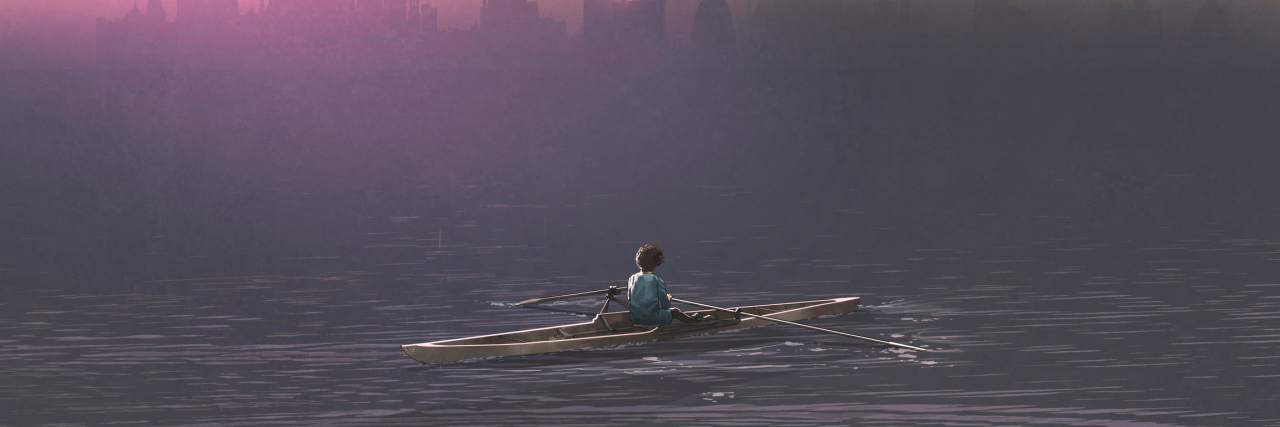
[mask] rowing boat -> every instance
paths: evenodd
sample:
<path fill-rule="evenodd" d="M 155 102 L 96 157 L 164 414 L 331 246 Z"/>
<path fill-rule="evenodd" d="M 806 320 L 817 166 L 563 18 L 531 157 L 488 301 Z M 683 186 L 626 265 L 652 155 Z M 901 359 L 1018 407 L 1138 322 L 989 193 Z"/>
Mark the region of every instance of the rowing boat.
<path fill-rule="evenodd" d="M 630 321 L 629 312 L 611 312 L 598 314 L 591 322 L 416 344 L 402 345 L 402 349 L 412 358 L 422 363 L 442 363 L 469 359 L 536 354 L 588 348 L 608 347 L 678 338 L 743 329 L 779 323 L 769 319 L 792 321 L 853 312 L 858 309 L 860 297 L 847 297 L 830 299 L 689 312 L 712 315 L 713 319 L 690 323 L 674 322 L 668 325 L 637 325 Z"/>

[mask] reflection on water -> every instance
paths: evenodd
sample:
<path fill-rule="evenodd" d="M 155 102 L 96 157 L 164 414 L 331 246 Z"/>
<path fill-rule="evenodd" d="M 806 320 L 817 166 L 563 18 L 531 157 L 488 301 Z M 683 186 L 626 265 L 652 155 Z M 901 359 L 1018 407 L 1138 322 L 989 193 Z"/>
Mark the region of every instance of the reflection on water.
<path fill-rule="evenodd" d="M 1213 231 L 1186 231 L 1159 241 L 1138 243 L 1085 235 L 955 248 L 925 248 L 857 254 L 842 253 L 840 236 L 804 249 L 753 250 L 763 255 L 752 272 L 697 260 L 724 249 L 705 249 L 704 235 L 664 245 L 684 249 L 662 273 L 679 297 L 729 306 L 851 295 L 864 297 L 861 312 L 806 321 L 813 325 L 930 348 L 919 353 L 833 337 L 804 329 L 774 326 L 657 343 L 435 365 L 418 365 L 401 352 L 398 345 L 581 321 L 602 303 L 590 298 L 545 303 L 543 311 L 510 306 L 510 301 L 599 288 L 626 278 L 628 269 L 521 262 L 538 257 L 538 248 L 492 241 L 476 244 L 387 247 L 396 235 L 372 236 L 368 251 L 400 250 L 433 260 L 311 275 L 249 274 L 138 283 L 128 292 L 92 294 L 55 290 L 6 290 L 0 322 L 0 400 L 9 423 L 94 425 L 431 424 L 661 423 L 710 425 L 883 423 L 893 425 L 1276 425 L 1280 288 L 1272 279 L 1280 248 L 1270 240 L 1232 238 Z M 1072 225 L 1064 218 L 1044 222 L 1056 226 Z"/>

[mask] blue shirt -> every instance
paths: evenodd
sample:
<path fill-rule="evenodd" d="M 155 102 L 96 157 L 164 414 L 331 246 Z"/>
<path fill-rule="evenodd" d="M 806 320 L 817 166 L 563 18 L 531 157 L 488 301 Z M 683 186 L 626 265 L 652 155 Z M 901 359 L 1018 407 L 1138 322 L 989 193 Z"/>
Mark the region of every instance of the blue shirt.
<path fill-rule="evenodd" d="M 633 323 L 647 325 L 672 323 L 672 315 L 670 311 L 670 303 L 668 299 L 664 281 L 658 276 L 651 273 L 637 273 L 630 277 L 628 284 L 628 299 L 631 305 L 630 312 L 630 317 Z"/>

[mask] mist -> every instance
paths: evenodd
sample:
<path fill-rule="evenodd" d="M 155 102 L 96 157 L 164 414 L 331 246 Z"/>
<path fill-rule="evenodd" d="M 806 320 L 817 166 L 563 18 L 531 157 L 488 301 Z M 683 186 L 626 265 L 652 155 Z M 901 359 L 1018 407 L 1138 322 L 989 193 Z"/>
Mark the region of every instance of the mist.
<path fill-rule="evenodd" d="M 0 5 L 0 68 L 93 68 L 94 26 L 96 18 L 121 19 L 133 6 L 133 0 L 9 0 Z M 1012 5 L 1029 11 L 1032 21 L 1047 33 L 1079 36 L 1098 33 L 1111 5 L 1133 6 L 1131 1 L 1085 0 L 1011 0 Z M 1273 43 L 1280 41 L 1280 3 L 1261 0 L 1220 0 L 1233 25 L 1243 34 Z M 938 0 L 914 0 L 912 10 L 927 17 L 931 32 L 960 38 L 971 31 L 974 6 L 970 1 Z M 481 0 L 452 0 L 426 2 L 438 8 L 440 29 L 470 29 L 478 23 Z M 667 38 L 677 43 L 687 42 L 693 26 L 693 16 L 699 0 L 668 0 L 667 5 Z M 537 2 L 541 15 L 565 23 L 570 35 L 580 34 L 582 26 L 582 2 L 575 0 L 542 0 Z M 1204 1 L 1197 0 L 1149 0 L 1149 8 L 1161 10 L 1167 31 L 1175 32 L 1184 27 Z M 728 0 L 736 25 L 741 27 L 761 0 Z M 239 4 L 242 14 L 259 7 L 259 1 L 243 0 Z M 162 0 L 170 22 L 176 10 L 176 0 Z M 851 4 L 869 4 L 871 0 L 843 0 Z"/>

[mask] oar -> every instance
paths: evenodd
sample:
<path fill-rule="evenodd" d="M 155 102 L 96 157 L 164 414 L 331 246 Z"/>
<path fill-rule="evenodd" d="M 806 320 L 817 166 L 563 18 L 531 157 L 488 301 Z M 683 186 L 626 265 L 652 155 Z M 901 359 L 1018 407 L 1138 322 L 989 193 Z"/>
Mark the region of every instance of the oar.
<path fill-rule="evenodd" d="M 803 324 L 775 318 L 743 312 L 738 312 L 739 314 L 746 315 L 771 321 L 810 329 L 822 332 L 884 344 L 917 351 L 928 351 L 923 348 L 865 337 Z M 670 300 L 677 302 L 717 310 L 733 313 L 735 311 L 722 308 L 676 298 Z"/>
<path fill-rule="evenodd" d="M 613 288 L 600 290 L 564 295 L 529 299 L 515 303 L 515 305 L 524 305 L 555 300 L 586 296 L 607 293 L 613 290 Z"/>

